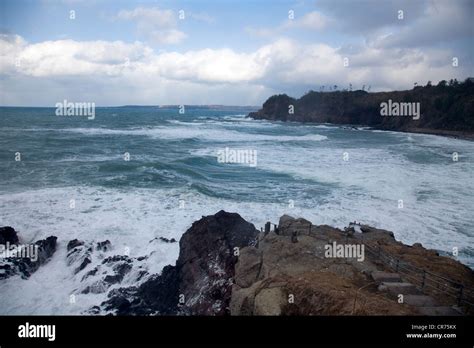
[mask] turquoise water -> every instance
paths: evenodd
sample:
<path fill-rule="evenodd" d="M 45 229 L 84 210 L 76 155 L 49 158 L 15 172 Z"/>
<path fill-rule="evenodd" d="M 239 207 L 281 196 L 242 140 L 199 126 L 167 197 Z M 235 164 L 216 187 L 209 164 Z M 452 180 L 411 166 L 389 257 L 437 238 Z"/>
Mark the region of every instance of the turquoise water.
<path fill-rule="evenodd" d="M 0 225 L 14 226 L 26 242 L 54 234 L 59 238 L 59 253 L 45 268 L 52 284 L 60 281 L 68 291 L 74 288 L 76 279 L 66 276 L 62 250 L 69 239 L 110 240 L 116 248 L 128 247 L 132 256 L 152 254 L 149 271 L 156 272 L 176 259 L 178 250 L 176 245 L 163 245 L 158 253 L 148 242 L 158 236 L 178 238 L 196 219 L 223 209 L 237 212 L 260 228 L 268 220 L 276 222 L 283 213 L 307 218 L 316 224 L 327 224 L 343 227 L 353 220 L 394 231 L 396 238 L 406 243 L 421 242 L 424 246 L 450 253 L 454 247 L 459 249 L 459 260 L 474 268 L 473 230 L 474 184 L 474 142 L 434 136 L 379 131 L 362 128 L 358 130 L 330 125 L 314 125 L 250 120 L 244 117 L 249 110 L 187 108 L 185 114 L 179 114 L 178 108 L 124 107 L 120 108 L 97 108 L 94 121 L 78 116 L 56 116 L 54 108 L 0 108 Z M 257 150 L 257 165 L 221 163 L 217 162 L 217 151 L 226 149 Z M 8 313 L 56 313 L 47 297 L 38 303 L 36 310 L 9 309 Z M 13 285 L 6 285 L 2 290 L 13 296 L 15 292 Z M 457 163 L 452 160 L 452 152 L 460 154 Z M 21 161 L 15 161 L 16 152 L 21 153 Z M 51 287 L 51 296 L 56 296 L 57 288 Z M 123 160 L 126 152 L 131 156 L 129 161 Z M 403 208 L 399 208 L 399 200 L 403 200 Z"/>
<path fill-rule="evenodd" d="M 234 113 L 194 109 L 183 115 L 179 114 L 176 109 L 163 109 L 147 107 L 130 108 L 98 108 L 95 121 L 81 117 L 59 117 L 54 115 L 54 109 L 41 108 L 25 109 L 2 109 L 2 129 L 6 136 L 0 140 L 2 170 L 0 178 L 9 192 L 20 192 L 26 189 L 82 185 L 109 188 L 168 188 L 188 186 L 190 190 L 212 196 L 244 201 L 285 201 L 288 194 L 308 197 L 328 192 L 329 188 L 315 183 L 310 185 L 287 174 L 262 169 L 252 170 L 244 166 L 220 164 L 210 154 L 200 155 L 199 151 L 228 146 L 264 144 L 273 140 L 278 141 L 280 129 L 251 127 L 241 122 L 242 116 Z M 293 126 L 291 132 L 295 142 L 300 142 L 298 136 L 313 133 Z M 21 152 L 22 162 L 12 161 L 16 152 Z M 124 155 L 128 151 L 131 161 L 124 161 Z M 304 146 L 312 145 L 309 140 Z"/>

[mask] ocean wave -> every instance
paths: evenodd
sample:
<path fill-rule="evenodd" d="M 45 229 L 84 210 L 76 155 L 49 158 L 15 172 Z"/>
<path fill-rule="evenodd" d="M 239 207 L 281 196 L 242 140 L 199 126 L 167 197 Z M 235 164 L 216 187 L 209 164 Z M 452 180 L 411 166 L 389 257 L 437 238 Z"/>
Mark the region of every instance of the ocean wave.
<path fill-rule="evenodd" d="M 133 128 L 119 128 L 121 123 L 111 123 L 117 127 L 101 127 L 96 123 L 76 128 L 17 128 L 15 132 L 4 132 L 9 148 L 26 148 L 25 162 L 12 166 L 10 161 L 4 161 L 3 174 L 8 183 L 0 192 L 0 226 L 10 225 L 17 229 L 26 243 L 53 235 L 58 236 L 58 249 L 53 258 L 27 280 L 12 278 L 0 283 L 0 314 L 78 314 L 104 300 L 105 294 L 80 294 L 74 307 L 69 305 L 68 298 L 81 284 L 66 264 L 66 242 L 75 238 L 98 241 L 110 239 L 114 254 L 128 246 L 131 256 L 148 256 L 146 266 L 149 273 L 159 273 L 164 265 L 174 263 L 179 252 L 177 244 L 149 244 L 150 240 L 160 236 L 179 239 L 189 226 L 203 215 L 214 214 L 221 209 L 238 213 L 259 228 L 267 221 L 278 222 L 279 217 L 284 214 L 307 218 L 316 224 L 327 224 L 342 228 L 354 220 L 393 231 L 398 239 L 406 243 L 421 242 L 425 247 L 450 251 L 455 247 L 459 248 L 461 261 L 474 268 L 472 248 L 461 247 L 473 245 L 471 208 L 474 204 L 474 188 L 473 173 L 474 143 L 436 136 L 388 132 L 381 136 L 374 130 L 342 134 L 337 125 L 300 125 L 249 119 L 235 115 L 227 115 L 228 119 L 213 117 L 165 120 L 158 118 L 152 126 L 144 126 L 134 119 L 126 122 Z M 257 149 L 258 163 L 256 168 L 231 165 L 225 166 L 207 158 L 226 146 L 238 149 Z M 131 151 L 131 162 L 124 163 L 122 156 L 123 151 Z M 449 158 L 453 151 L 459 152 L 459 162 L 455 163 Z M 21 131 L 54 133 L 18 135 Z M 76 209 L 69 209 L 70 199 L 75 199 Z M 399 198 L 404 201 L 404 209 L 397 208 Z M 55 162 L 110 162 L 93 164 Z M 43 175 L 53 178 L 43 184 Z M 294 201 L 294 209 L 287 206 L 290 199 Z M 348 162 L 343 159 L 344 151 L 349 154 Z M 180 199 L 185 201 L 184 208 L 179 208 Z"/>
<path fill-rule="evenodd" d="M 58 236 L 58 249 L 51 260 L 43 266 L 27 280 L 16 277 L 1 282 L 0 314 L 79 314 L 104 300 L 107 294 L 79 294 L 76 303 L 72 306 L 68 305 L 69 295 L 81 286 L 81 280 L 75 277 L 66 263 L 66 242 L 75 238 L 95 241 L 110 240 L 113 248 L 110 255 L 118 253 L 126 247 L 130 250 L 131 257 L 148 255 L 146 266 L 149 273 L 159 273 L 166 264 L 174 264 L 179 252 L 177 244 L 163 244 L 158 246 L 148 241 L 160 236 L 178 239 L 195 220 L 223 209 L 230 212 L 236 212 L 259 228 L 267 221 L 277 222 L 279 217 L 284 214 L 304 217 L 316 224 L 328 224 L 342 228 L 354 220 L 394 231 L 396 238 L 406 243 L 421 242 L 425 247 L 443 249 L 447 252 L 455 246 L 472 245 L 472 237 L 460 234 L 450 224 L 450 220 L 460 217 L 455 217 L 457 206 L 446 210 L 446 201 L 430 201 L 429 206 L 407 205 L 406 210 L 396 209 L 396 195 L 393 200 L 373 197 L 366 193 L 354 195 L 349 191 L 334 191 L 331 199 L 319 204 L 301 201 L 296 197 L 288 197 L 294 199 L 294 207 L 290 208 L 286 202 L 261 203 L 253 202 L 241 202 L 213 197 L 183 189 L 141 189 L 133 190 L 105 189 L 101 187 L 65 187 L 33 190 L 15 194 L 0 195 L 1 224 L 15 226 L 24 241 L 29 242 L 53 235 Z M 468 255 L 464 255 L 464 248 L 460 248 L 460 259 L 466 262 Z M 74 197 L 77 207 L 71 210 L 68 203 Z M 179 200 L 185 201 L 184 207 L 179 207 Z"/>
<path fill-rule="evenodd" d="M 155 127 L 151 128 L 112 129 L 102 128 L 70 128 L 62 129 L 63 132 L 77 133 L 89 136 L 114 135 L 133 136 L 146 136 L 155 138 L 171 140 L 182 139 L 190 139 L 195 138 L 201 140 L 228 142 L 268 141 L 284 142 L 291 141 L 319 141 L 326 140 L 327 136 L 316 134 L 297 135 L 265 134 L 257 134 L 240 132 L 226 129 L 204 128 L 167 127 Z"/>

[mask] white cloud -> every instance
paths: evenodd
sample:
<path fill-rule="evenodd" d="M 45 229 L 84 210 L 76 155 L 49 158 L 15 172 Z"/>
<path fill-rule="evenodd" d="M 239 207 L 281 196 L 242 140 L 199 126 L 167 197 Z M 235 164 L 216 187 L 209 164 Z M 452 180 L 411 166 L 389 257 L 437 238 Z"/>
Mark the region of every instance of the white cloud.
<path fill-rule="evenodd" d="M 174 11 L 155 7 L 149 8 L 139 7 L 132 10 L 122 10 L 117 14 L 116 18 L 120 20 L 125 20 L 137 22 L 137 29 L 139 34 L 155 43 L 164 44 L 177 44 L 183 41 L 187 36 L 185 33 L 177 29 L 178 22 L 177 15 Z"/>
<path fill-rule="evenodd" d="M 331 21 L 328 17 L 317 11 L 313 11 L 305 14 L 300 17 L 297 16 L 293 19 L 288 19 L 284 21 L 280 24 L 273 28 L 263 27 L 257 28 L 248 26 L 244 29 L 248 34 L 252 36 L 264 38 L 268 38 L 280 35 L 286 31 L 297 28 L 309 30 L 313 30 L 318 31 L 325 29 Z"/>
<path fill-rule="evenodd" d="M 440 42 L 452 42 L 460 39 L 467 38 L 473 39 L 474 33 L 474 28 L 472 24 L 472 17 L 474 9 L 474 2 L 458 1 L 449 2 L 445 1 L 434 1 L 429 3 L 422 14 L 409 25 L 403 26 L 397 31 L 392 32 L 388 35 L 378 36 L 373 40 L 373 44 L 382 47 L 416 47 L 431 46 Z"/>
<path fill-rule="evenodd" d="M 7 40 L 0 40 L 0 46 L 3 53 L 2 58 L 6 66 L 2 66 L 0 72 L 10 72 L 15 71 L 20 74 L 38 77 L 60 76 L 69 75 L 73 76 L 98 74 L 103 75 L 119 75 L 135 61 L 142 60 L 152 54 L 152 49 L 138 42 L 131 44 L 127 44 L 121 41 L 110 42 L 106 41 L 85 41 L 81 42 L 70 40 L 47 41 L 35 44 L 26 44 L 22 38 L 14 40 L 15 44 L 12 48 L 12 43 Z"/>
<path fill-rule="evenodd" d="M 7 73 L 14 72 L 16 67 L 19 62 L 18 57 L 27 44 L 25 40 L 20 36 L 18 35 L 0 34 L 0 72 Z"/>
<path fill-rule="evenodd" d="M 184 40 L 187 36 L 184 32 L 174 29 L 170 29 L 166 30 L 152 30 L 147 32 L 147 35 L 150 40 L 155 43 L 166 44 L 177 44 Z"/>
<path fill-rule="evenodd" d="M 123 10 L 118 13 L 117 18 L 127 20 L 136 20 L 139 24 L 143 25 L 147 25 L 159 27 L 163 28 L 172 27 L 176 25 L 176 17 L 175 13 L 171 10 L 162 10 L 157 7 L 149 8 L 138 7 L 131 11 Z"/>
<path fill-rule="evenodd" d="M 87 41 L 59 40 L 30 44 L 18 35 L 1 35 L 0 40 L 0 72 L 8 81 L 4 80 L 4 86 L 23 85 L 25 91 L 42 83 L 49 88 L 56 85 L 51 81 L 62 81 L 57 93 L 88 93 L 83 86 L 91 84 L 103 86 L 95 96 L 102 100 L 113 100 L 112 94 L 117 95 L 115 103 L 124 104 L 138 102 L 151 104 L 170 103 L 177 99 L 188 99 L 182 102 L 199 103 L 214 98 L 214 103 L 233 100 L 233 104 L 253 104 L 256 98 L 264 99 L 274 92 L 300 93 L 310 89 L 317 89 L 319 85 L 336 85 L 346 88 L 350 83 L 359 88 L 364 84 L 373 86 L 371 90 L 410 88 L 414 82 L 425 83 L 429 80 L 435 82 L 441 79 L 454 78 L 461 79 L 469 74 L 467 66 L 454 69 L 451 65 L 451 52 L 446 49 L 421 50 L 412 48 L 397 49 L 363 45 L 350 49 L 341 48 L 319 43 L 303 45 L 289 39 L 280 39 L 259 48 L 252 52 L 239 52 L 229 49 L 205 49 L 182 52 L 157 52 L 142 42 L 127 43 L 120 41 Z M 343 58 L 349 56 L 349 67 L 344 67 Z M 15 67 L 18 57 L 21 64 Z M 164 100 L 165 95 L 172 99 Z M 239 99 L 235 91 L 239 91 Z M 10 90 L 6 95 L 12 95 Z M 23 98 L 28 98 L 25 92 Z"/>

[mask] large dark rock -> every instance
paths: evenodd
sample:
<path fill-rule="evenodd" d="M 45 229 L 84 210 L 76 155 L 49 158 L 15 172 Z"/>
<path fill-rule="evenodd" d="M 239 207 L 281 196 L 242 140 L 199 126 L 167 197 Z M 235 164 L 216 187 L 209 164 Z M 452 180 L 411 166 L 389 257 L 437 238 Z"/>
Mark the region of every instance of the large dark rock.
<path fill-rule="evenodd" d="M 253 244 L 256 239 L 258 233 L 253 224 L 247 222 L 238 214 L 221 211 L 214 215 L 204 217 L 194 223 L 183 235 L 180 241 L 180 251 L 176 266 L 166 266 L 160 275 L 154 276 L 138 287 L 123 288 L 112 291 L 109 295 L 109 300 L 103 303 L 102 307 L 106 310 L 113 311 L 117 314 L 130 314 L 134 315 L 155 314 L 225 315 L 230 313 L 229 306 L 235 266 L 239 249 Z"/>
<path fill-rule="evenodd" d="M 1 244 L 5 245 L 8 241 L 11 244 L 18 244 L 19 240 L 16 231 L 11 227 L 8 226 L 4 227 L 0 227 L 0 244 Z"/>
<path fill-rule="evenodd" d="M 237 261 L 238 249 L 249 245 L 256 240 L 258 232 L 252 224 L 244 220 L 239 214 L 221 211 L 213 216 L 207 216 L 194 223 L 182 237 L 180 241 L 180 254 L 176 265 L 179 270 L 180 282 L 180 294 L 184 296 L 184 309 L 191 314 L 211 315 L 216 314 L 227 314 L 234 274 L 234 266 Z"/>

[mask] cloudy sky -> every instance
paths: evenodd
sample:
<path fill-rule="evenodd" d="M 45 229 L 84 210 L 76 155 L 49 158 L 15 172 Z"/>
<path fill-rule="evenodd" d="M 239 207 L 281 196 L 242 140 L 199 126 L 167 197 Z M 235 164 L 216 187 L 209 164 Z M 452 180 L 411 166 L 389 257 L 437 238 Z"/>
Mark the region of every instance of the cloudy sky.
<path fill-rule="evenodd" d="M 456 78 L 461 80 L 474 75 L 474 0 L 392 0 L 233 1 L 203 0 L 186 1 L 58 0 L 1 0 L 0 8 L 0 105 L 51 106 L 61 100 L 94 102 L 98 105 L 156 104 L 204 104 L 259 105 L 272 94 L 283 93 L 298 97 L 308 90 L 337 85 L 339 90 L 352 84 L 354 89 L 371 86 L 371 91 L 412 88 L 414 83 Z M 453 57 L 459 63 L 453 67 Z"/>

